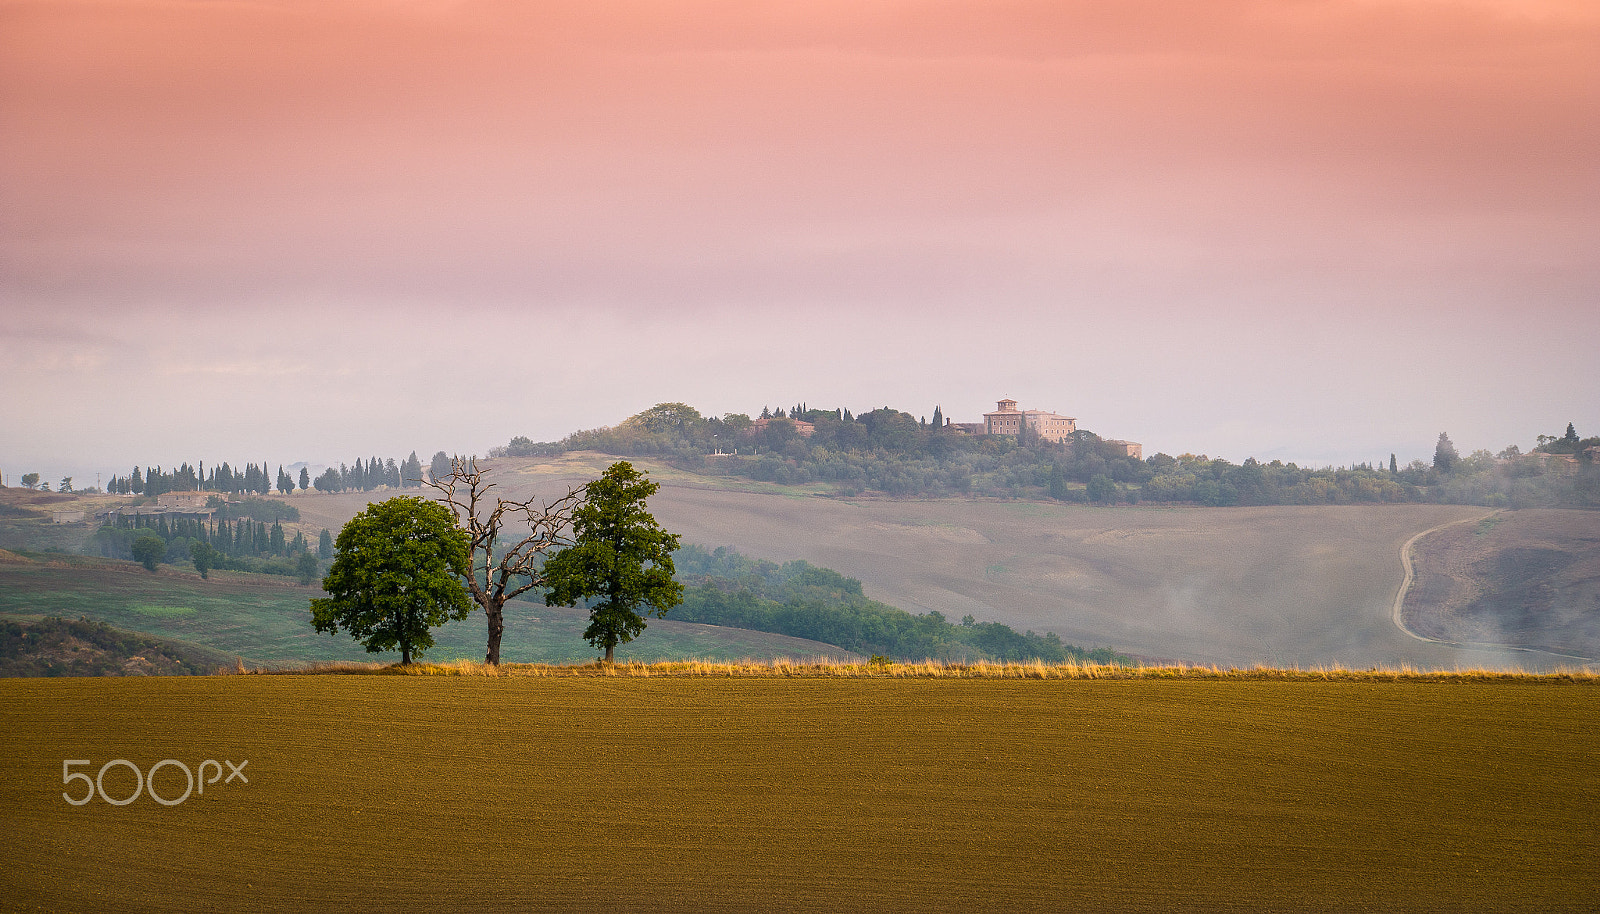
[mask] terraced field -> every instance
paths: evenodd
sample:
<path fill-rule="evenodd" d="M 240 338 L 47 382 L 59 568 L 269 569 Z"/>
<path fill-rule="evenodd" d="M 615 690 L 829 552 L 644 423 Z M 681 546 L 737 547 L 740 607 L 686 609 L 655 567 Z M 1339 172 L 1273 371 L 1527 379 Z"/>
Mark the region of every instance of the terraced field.
<path fill-rule="evenodd" d="M 0 907 L 25 911 L 594 910 L 1581 911 L 1600 897 L 1600 687 L 1591 682 L 1349 682 L 467 678 L 254 676 L 198 679 L 0 681 L 1 822 Z M 247 762 L 248 784 L 218 782 L 180 804 L 70 805 L 63 799 L 62 760 L 89 759 L 88 772 L 117 757 L 148 771 L 159 760 Z M 133 774 L 109 768 L 103 789 L 116 799 L 133 793 Z M 182 794 L 183 774 L 170 765 L 155 780 L 164 798 Z"/>

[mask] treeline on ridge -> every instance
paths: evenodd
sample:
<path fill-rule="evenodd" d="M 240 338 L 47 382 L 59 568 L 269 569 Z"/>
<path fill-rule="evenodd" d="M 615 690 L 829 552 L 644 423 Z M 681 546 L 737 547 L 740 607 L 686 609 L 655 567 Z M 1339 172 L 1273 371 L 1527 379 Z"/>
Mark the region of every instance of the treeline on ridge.
<path fill-rule="evenodd" d="M 1497 454 L 1481 449 L 1461 458 L 1444 434 L 1432 463 L 1416 460 L 1402 468 L 1391 454 L 1388 466 L 1367 464 L 1316 468 L 1250 458 L 1240 464 L 1204 455 L 1158 453 L 1142 461 L 1082 428 L 1064 443 L 1050 442 L 1028 428 L 1021 435 L 968 435 L 945 425 L 936 405 L 932 422 L 886 406 L 857 416 L 846 409 L 822 410 L 798 404 L 789 409 L 762 409 L 764 424 L 742 413 L 708 418 L 686 403 L 662 403 L 611 427 L 574 432 L 558 442 L 537 443 L 519 436 L 490 456 L 536 456 L 586 449 L 619 456 L 652 456 L 685 470 L 710 475 L 735 475 L 786 485 L 825 485 L 835 494 L 849 496 L 869 492 L 898 496 L 986 495 L 1107 504 L 1149 502 L 1222 506 L 1423 502 L 1513 507 L 1600 506 L 1600 437 L 1580 438 L 1570 424 L 1566 436 L 1541 435 L 1530 454 L 1512 444 Z M 815 426 L 810 437 L 801 435 L 791 420 L 797 418 Z"/>
<path fill-rule="evenodd" d="M 266 464 L 249 463 L 239 470 L 224 462 L 207 472 L 202 462 L 198 471 L 186 462 L 173 471 L 164 471 L 160 466 L 144 467 L 135 466 L 128 476 L 113 476 L 106 486 L 106 492 L 114 494 L 154 496 L 175 491 L 204 491 L 240 495 L 250 493 L 269 496 L 274 489 L 284 495 L 313 488 L 323 492 L 348 491 L 368 491 L 384 486 L 395 488 L 420 487 L 424 469 L 415 450 L 405 459 L 357 458 L 354 464 L 328 468 L 313 480 L 308 468 L 302 467 L 297 480 L 279 466 L 274 478 Z M 436 476 L 449 473 L 449 458 L 441 451 L 434 454 L 429 471 Z"/>

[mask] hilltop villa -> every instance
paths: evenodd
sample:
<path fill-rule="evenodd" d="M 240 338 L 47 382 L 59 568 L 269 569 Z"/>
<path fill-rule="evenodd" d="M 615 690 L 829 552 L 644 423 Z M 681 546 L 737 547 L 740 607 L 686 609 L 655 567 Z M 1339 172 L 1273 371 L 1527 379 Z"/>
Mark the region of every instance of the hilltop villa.
<path fill-rule="evenodd" d="M 998 435 L 1017 435 L 1025 423 L 1028 428 L 1037 432 L 1040 438 L 1058 443 L 1065 441 L 1076 431 L 1076 420 L 1053 412 L 1041 410 L 1019 410 L 1017 400 L 1003 399 L 998 401 L 996 410 L 984 414 L 983 434 Z"/>
<path fill-rule="evenodd" d="M 946 423 L 950 427 L 972 435 L 1016 435 L 1024 426 L 1037 432 L 1041 439 L 1059 443 L 1069 440 L 1077 430 L 1075 418 L 1048 411 L 1035 409 L 1019 410 L 1017 401 L 1010 399 L 1000 399 L 995 410 L 984 414 L 982 423 Z M 1142 459 L 1142 445 L 1136 442 L 1106 439 L 1105 443 L 1117 446 L 1125 456 Z"/>

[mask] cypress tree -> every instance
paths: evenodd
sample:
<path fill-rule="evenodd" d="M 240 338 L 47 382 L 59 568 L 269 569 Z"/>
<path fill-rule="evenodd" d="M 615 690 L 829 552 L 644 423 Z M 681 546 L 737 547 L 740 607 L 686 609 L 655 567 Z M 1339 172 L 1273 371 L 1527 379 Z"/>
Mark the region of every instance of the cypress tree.
<path fill-rule="evenodd" d="M 416 452 L 412 451 L 410 455 L 400 467 L 401 483 L 403 487 L 420 487 L 423 476 L 420 460 Z"/>

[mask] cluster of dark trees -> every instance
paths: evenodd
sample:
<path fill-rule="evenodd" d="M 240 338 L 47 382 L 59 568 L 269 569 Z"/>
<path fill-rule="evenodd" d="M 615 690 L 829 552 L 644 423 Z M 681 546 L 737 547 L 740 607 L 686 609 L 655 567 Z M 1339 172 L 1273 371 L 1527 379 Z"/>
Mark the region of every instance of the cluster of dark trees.
<path fill-rule="evenodd" d="M 341 463 L 337 468 L 329 467 L 310 484 L 321 492 L 351 491 L 369 491 L 384 486 L 396 489 L 419 487 L 423 484 L 423 469 L 417 454 L 414 450 L 406 459 L 398 463 L 392 458 L 384 460 L 374 456 L 364 462 L 358 458 L 352 466 Z M 435 468 L 444 452 L 439 452 L 434 458 Z M 306 488 L 303 480 L 301 487 Z"/>
<path fill-rule="evenodd" d="M 519 437 L 497 453 L 514 456 L 592 450 L 615 454 L 650 455 L 695 472 L 740 475 L 785 485 L 824 485 L 845 496 L 871 491 L 898 496 L 997 495 L 1101 503 L 1187 503 L 1211 506 L 1412 502 L 1465 503 L 1492 506 L 1600 506 L 1600 472 L 1593 457 L 1600 438 L 1581 438 L 1570 424 L 1564 437 L 1541 435 L 1531 456 L 1512 446 L 1496 455 L 1482 450 L 1460 457 L 1444 434 L 1432 464 L 1418 460 L 1401 468 L 1392 454 L 1388 466 L 1366 464 L 1317 468 L 1248 459 L 1241 464 L 1206 456 L 1157 454 L 1141 462 L 1086 429 L 1060 444 L 1040 439 L 1030 428 L 1015 436 L 968 436 L 944 424 L 941 408 L 935 406 L 932 422 L 885 406 L 857 416 L 845 409 L 817 410 L 800 403 L 786 409 L 762 408 L 763 424 L 742 414 L 706 418 L 688 404 L 664 402 L 613 427 L 576 432 L 559 442 L 537 443 Z M 808 438 L 783 419 L 802 419 L 816 428 Z M 1555 465 L 1538 455 L 1568 455 L 1575 460 Z"/>
<path fill-rule="evenodd" d="M 1305 468 L 1275 460 L 1265 464 L 1251 458 L 1238 465 L 1223 459 L 1185 454 L 1178 458 L 1159 453 L 1146 461 L 1152 472 L 1141 483 L 1139 490 L 1120 490 L 1117 495 L 1129 501 L 1187 502 L 1212 506 L 1403 502 L 1420 500 L 1418 487 L 1388 472 L 1365 464 L 1346 468 Z"/>
<path fill-rule="evenodd" d="M 207 472 L 202 461 L 198 470 L 186 463 L 172 471 L 164 471 L 160 466 L 140 468 L 136 466 L 128 476 L 113 476 L 105 490 L 110 493 L 155 496 L 169 492 L 202 490 L 233 494 L 255 493 L 265 495 L 272 491 L 274 480 L 265 463 L 258 465 L 252 463 L 239 470 L 225 462 Z M 276 479 L 278 489 L 286 494 L 293 489 L 293 485 L 280 465 Z"/>
<path fill-rule="evenodd" d="M 684 602 L 673 611 L 673 619 L 769 632 L 819 641 L 859 653 L 900 659 L 987 660 L 1064 662 L 1068 660 L 1121 663 L 1129 659 L 1105 648 L 1087 649 L 1063 643 L 1055 633 L 1017 632 L 1001 623 L 979 622 L 969 615 L 958 624 L 949 623 L 938 611 L 917 615 L 865 598 L 860 581 L 800 560 L 780 564 L 751 559 L 726 546 L 711 551 L 689 544 L 673 554 L 678 577 L 685 585 Z"/>
<path fill-rule="evenodd" d="M 211 521 L 179 515 L 157 515 L 153 517 L 123 516 L 95 531 L 87 547 L 108 558 L 143 561 L 150 568 L 159 563 L 191 562 L 204 577 L 213 568 L 301 577 L 315 576 L 320 568 L 319 561 L 333 558 L 333 541 L 328 531 L 323 529 L 318 544 L 311 544 L 301 532 L 288 539 L 281 523 L 242 516 L 236 519 L 220 518 Z M 159 543 L 159 551 L 153 548 L 152 543 Z"/>
<path fill-rule="evenodd" d="M 353 466 L 341 463 L 337 468 L 330 467 L 314 480 L 303 466 L 296 479 L 280 465 L 274 476 L 266 463 L 250 463 L 238 470 L 225 462 L 207 472 L 202 462 L 198 470 L 186 463 L 171 472 L 158 467 L 134 467 L 129 476 L 113 476 L 105 490 L 110 493 L 155 496 L 168 492 L 201 490 L 220 493 L 269 495 L 274 489 L 284 495 L 314 487 L 323 492 L 357 490 L 366 492 L 384 485 L 397 489 L 421 486 L 424 477 L 423 466 L 415 450 L 405 459 L 358 458 Z M 449 458 L 441 450 L 433 456 L 429 471 L 436 476 L 449 473 Z"/>
<path fill-rule="evenodd" d="M 1570 455 L 1582 458 L 1587 456 L 1590 461 L 1595 459 L 1590 449 L 1600 447 L 1600 436 L 1592 436 L 1588 438 L 1580 438 L 1573 423 L 1569 423 L 1563 436 L 1541 435 L 1536 437 L 1537 444 L 1534 450 L 1538 452 L 1560 455 Z"/>
<path fill-rule="evenodd" d="M 1600 506 L 1600 473 L 1590 449 L 1600 445 L 1600 438 L 1580 439 L 1570 424 L 1565 437 L 1539 436 L 1539 445 L 1528 455 L 1513 444 L 1495 455 L 1483 449 L 1462 457 L 1447 434 L 1441 432 L 1432 462 L 1416 460 L 1402 467 L 1391 453 L 1388 465 L 1358 464 L 1341 468 L 1308 468 L 1278 461 L 1262 463 L 1252 458 L 1237 465 L 1225 460 L 1187 454 L 1177 457 L 1158 453 L 1144 462 L 1148 470 L 1133 481 L 1139 485 L 1103 490 L 1107 500 L 1182 502 L 1216 506 L 1254 505 L 1385 503 L 1408 502 L 1468 504 L 1502 507 Z M 1544 455 L 1571 455 L 1574 460 L 1551 463 Z"/>

